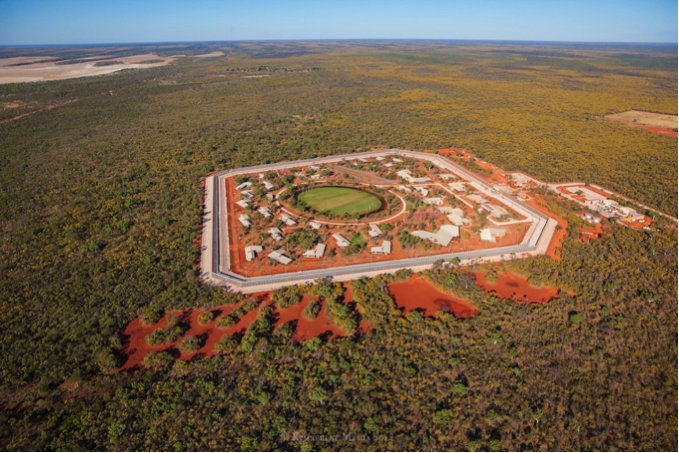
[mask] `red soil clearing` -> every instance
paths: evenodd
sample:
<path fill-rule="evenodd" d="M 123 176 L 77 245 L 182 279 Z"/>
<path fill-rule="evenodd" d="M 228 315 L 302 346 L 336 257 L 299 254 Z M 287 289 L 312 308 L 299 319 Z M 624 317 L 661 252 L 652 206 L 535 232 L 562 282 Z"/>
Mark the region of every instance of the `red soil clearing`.
<path fill-rule="evenodd" d="M 162 318 L 158 323 L 146 326 L 142 324 L 141 318 L 134 319 L 121 333 L 124 344 L 118 356 L 124 364 L 116 371 L 140 369 L 143 360 L 149 352 L 168 351 L 175 359 L 188 361 L 216 355 L 213 347 L 224 335 L 235 336 L 242 335 L 250 324 L 256 319 L 259 308 L 254 309 L 241 318 L 236 325 L 226 328 L 216 327 L 217 318 L 227 315 L 240 306 L 243 302 L 232 305 L 225 305 L 207 310 L 201 309 L 191 309 L 169 312 L 179 318 L 179 324 L 187 328 L 182 337 L 172 344 L 149 345 L 145 337 L 158 329 L 167 326 L 167 317 Z M 287 309 L 280 309 L 274 305 L 273 324 L 274 328 L 291 321 L 294 328 L 293 341 L 300 342 L 316 337 L 326 340 L 347 335 L 327 317 L 325 310 L 325 303 L 323 301 L 321 311 L 315 320 L 309 320 L 301 314 L 315 296 L 306 294 L 300 303 Z M 186 336 L 194 336 L 203 340 L 203 346 L 196 352 L 182 352 L 176 347 Z M 214 313 L 214 319 L 205 325 L 198 324 L 198 316 L 207 311 Z M 258 298 L 261 302 L 260 307 L 271 304 L 269 293 L 260 293 L 249 296 Z M 359 331 L 364 332 L 370 331 L 370 324 L 362 320 L 359 325 Z"/>
<path fill-rule="evenodd" d="M 654 132 L 659 133 L 673 137 L 678 137 L 678 132 L 671 129 L 664 128 L 651 126 L 642 125 L 630 123 L 624 123 L 628 126 L 645 129 Z"/>
<path fill-rule="evenodd" d="M 316 296 L 305 294 L 301 302 L 287 309 L 276 309 L 278 318 L 274 325 L 276 327 L 287 322 L 291 322 L 296 326 L 293 340 L 299 342 L 308 340 L 315 337 L 320 337 L 326 340 L 346 335 L 341 329 L 332 323 L 325 313 L 325 302 L 323 302 L 321 311 L 315 320 L 310 320 L 304 317 L 302 313 L 311 300 L 316 300 Z"/>
<path fill-rule="evenodd" d="M 438 310 L 442 310 L 453 313 L 458 318 L 468 318 L 477 314 L 479 311 L 468 302 L 446 293 L 444 293 L 435 288 L 434 285 L 422 277 L 418 277 L 412 276 L 409 280 L 388 284 L 389 290 L 397 305 L 405 314 L 415 310 L 424 310 L 425 316 L 434 317 Z"/>
<path fill-rule="evenodd" d="M 561 247 L 563 241 L 567 234 L 568 223 L 565 219 L 554 214 L 542 206 L 537 203 L 545 203 L 543 199 L 537 198 L 526 201 L 526 203 L 557 221 L 561 227 L 561 231 L 555 231 L 545 254 L 556 260 L 560 260 L 560 255 L 557 255 L 556 250 Z"/>
<path fill-rule="evenodd" d="M 485 281 L 485 277 L 488 272 L 487 270 L 479 270 L 472 272 L 476 280 L 476 284 L 484 289 L 488 293 L 495 293 L 498 298 L 505 299 L 510 299 L 526 303 L 543 303 L 558 298 L 559 292 L 559 288 L 546 286 L 536 287 L 529 284 L 526 276 L 510 271 L 506 271 L 498 274 L 498 279 L 494 282 Z"/>

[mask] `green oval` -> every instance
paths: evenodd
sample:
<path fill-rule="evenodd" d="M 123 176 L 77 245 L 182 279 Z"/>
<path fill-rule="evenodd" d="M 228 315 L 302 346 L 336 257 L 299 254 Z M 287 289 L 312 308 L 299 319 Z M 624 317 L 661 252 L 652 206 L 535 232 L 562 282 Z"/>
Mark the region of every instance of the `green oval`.
<path fill-rule="evenodd" d="M 343 187 L 321 187 L 300 193 L 297 198 L 307 206 L 317 211 L 337 215 L 345 214 L 352 215 L 363 215 L 379 210 L 383 203 L 375 196 L 365 191 Z"/>

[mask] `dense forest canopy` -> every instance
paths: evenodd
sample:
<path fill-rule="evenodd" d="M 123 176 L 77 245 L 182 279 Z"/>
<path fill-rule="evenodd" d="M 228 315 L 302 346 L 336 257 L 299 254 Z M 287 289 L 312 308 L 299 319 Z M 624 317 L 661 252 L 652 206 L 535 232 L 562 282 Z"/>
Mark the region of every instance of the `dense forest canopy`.
<path fill-rule="evenodd" d="M 520 170 L 546 181 L 579 181 L 596 183 L 672 215 L 677 216 L 677 139 L 601 119 L 604 115 L 632 109 L 677 114 L 677 47 L 440 42 L 313 42 L 180 44 L 132 49 L 135 54 L 187 55 L 168 66 L 65 81 L 0 85 L 0 122 L 0 154 L 0 406 L 0 445 L 7 449 L 186 449 L 195 450 L 328 449 L 545 450 L 554 449 L 677 450 L 677 234 L 674 228 L 638 232 L 615 224 L 601 241 L 579 241 L 577 208 L 551 198 L 550 206 L 571 222 L 560 260 L 534 259 L 507 265 L 562 287 L 561 297 L 542 306 L 527 306 L 490 297 L 472 284 L 464 270 L 445 267 L 426 273 L 440 287 L 470 300 L 480 311 L 473 319 L 401 317 L 385 287 L 389 277 L 353 282 L 354 300 L 374 329 L 343 339 L 298 345 L 263 341 L 254 351 L 107 375 L 120 342 L 118 333 L 131 320 L 148 311 L 223 305 L 234 296 L 198 283 L 195 270 L 202 205 L 201 177 L 214 170 L 386 147 L 411 149 L 464 148 L 508 170 Z M 0 56 L 54 56 L 64 59 L 129 55 L 129 48 L 60 48 L 0 49 Z M 220 50 L 226 55 L 212 58 L 189 57 Z"/>

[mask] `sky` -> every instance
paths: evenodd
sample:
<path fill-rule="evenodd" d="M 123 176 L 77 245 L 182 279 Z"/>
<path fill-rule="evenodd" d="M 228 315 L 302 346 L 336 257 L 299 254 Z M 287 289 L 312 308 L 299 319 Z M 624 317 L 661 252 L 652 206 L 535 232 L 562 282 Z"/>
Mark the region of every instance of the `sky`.
<path fill-rule="evenodd" d="M 595 42 L 652 42 L 677 43 L 678 0 L 463 0 L 374 1 L 370 0 L 301 0 L 297 1 L 267 0 L 0 0 L 0 45 L 83 44 L 251 40 L 324 39 L 436 39 Z"/>

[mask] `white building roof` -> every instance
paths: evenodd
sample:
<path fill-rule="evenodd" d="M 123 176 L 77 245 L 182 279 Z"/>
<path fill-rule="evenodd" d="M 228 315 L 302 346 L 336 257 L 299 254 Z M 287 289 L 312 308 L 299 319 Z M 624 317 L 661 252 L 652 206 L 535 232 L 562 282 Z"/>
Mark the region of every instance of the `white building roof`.
<path fill-rule="evenodd" d="M 419 230 L 412 232 L 411 234 L 422 239 L 429 240 L 443 246 L 447 246 L 451 242 L 454 237 L 459 237 L 459 227 L 452 225 L 445 224 L 441 226 L 441 227 L 437 233 L 433 233 L 425 231 Z"/>
<path fill-rule="evenodd" d="M 392 246 L 391 241 L 385 241 L 387 240 L 383 241 L 381 246 L 377 247 L 377 246 L 371 248 L 371 253 L 374 254 L 382 254 L 386 255 L 391 253 L 392 249 Z"/>
<path fill-rule="evenodd" d="M 431 198 L 426 198 L 422 201 L 424 201 L 424 203 L 432 205 L 439 205 L 443 203 L 443 200 L 439 197 L 435 197 Z"/>
<path fill-rule="evenodd" d="M 263 180 L 262 183 L 264 186 L 266 190 L 271 190 L 275 188 L 275 185 L 272 183 L 266 180 Z"/>
<path fill-rule="evenodd" d="M 238 191 L 240 191 L 248 187 L 251 187 L 252 185 L 252 183 L 248 181 L 249 182 L 245 182 L 239 185 L 235 188 Z"/>
<path fill-rule="evenodd" d="M 437 176 L 441 177 L 440 178 L 445 180 L 454 178 L 454 176 L 449 174 L 441 174 Z"/>
<path fill-rule="evenodd" d="M 253 245 L 245 247 L 245 253 L 246 259 L 247 261 L 251 261 L 256 257 L 256 253 L 260 253 L 263 249 L 261 246 L 257 245 Z"/>
<path fill-rule="evenodd" d="M 280 217 L 280 220 L 288 226 L 292 226 L 296 224 L 297 222 L 290 217 L 290 216 L 286 214 L 282 214 Z"/>
<path fill-rule="evenodd" d="M 338 233 L 334 233 L 332 236 L 335 240 L 337 244 L 340 248 L 345 248 L 352 244 L 351 243 L 351 242 Z"/>
<path fill-rule="evenodd" d="M 250 205 L 249 201 L 245 200 L 240 200 L 236 202 L 237 205 L 245 209 L 246 208 Z"/>
<path fill-rule="evenodd" d="M 382 235 L 382 231 L 380 229 L 376 224 L 372 223 L 370 224 L 369 225 L 370 229 L 369 234 L 371 237 L 378 237 Z"/>
<path fill-rule="evenodd" d="M 489 201 L 485 199 L 479 195 L 475 194 L 471 195 L 470 194 L 467 198 L 472 201 L 473 201 L 478 204 L 483 204 L 488 202 Z"/>
<path fill-rule="evenodd" d="M 466 189 L 465 184 L 461 182 L 454 182 L 448 184 L 449 188 L 457 192 L 464 192 Z"/>
<path fill-rule="evenodd" d="M 238 217 L 239 222 L 246 228 L 250 227 L 251 225 L 250 218 L 248 215 L 242 214 Z"/>
<path fill-rule="evenodd" d="M 241 196 L 244 197 L 248 198 L 252 198 L 253 196 L 254 195 L 252 190 L 244 190 L 242 191 L 241 192 Z"/>
<path fill-rule="evenodd" d="M 310 221 L 308 225 L 312 228 L 316 230 L 320 229 L 322 225 L 321 223 L 314 221 Z"/>
<path fill-rule="evenodd" d="M 453 225 L 460 226 L 464 225 L 469 223 L 469 221 L 466 217 L 464 211 L 459 208 L 454 208 L 451 213 L 447 216 Z"/>
<path fill-rule="evenodd" d="M 397 187 L 397 189 L 407 193 L 411 193 L 412 191 L 411 189 L 403 185 L 401 185 Z"/>
<path fill-rule="evenodd" d="M 324 244 L 319 244 L 321 243 L 317 244 L 315 248 L 310 250 L 305 251 L 303 255 L 306 258 L 319 258 L 323 257 L 324 254 L 326 249 L 326 245 Z"/>
<path fill-rule="evenodd" d="M 449 206 L 443 206 L 436 208 L 443 214 L 449 214 L 453 212 L 453 208 Z"/>
<path fill-rule="evenodd" d="M 281 230 L 279 228 L 273 227 L 269 230 L 269 235 L 273 238 L 275 242 L 279 242 L 284 239 L 283 238 L 281 234 Z"/>
<path fill-rule="evenodd" d="M 397 158 L 393 158 L 392 161 L 398 163 L 404 162 L 402 160 Z"/>
<path fill-rule="evenodd" d="M 269 258 L 282 264 L 288 264 L 292 262 L 292 259 L 288 257 L 284 254 L 288 253 L 284 249 L 281 249 L 274 251 L 268 255 Z"/>
<path fill-rule="evenodd" d="M 429 194 L 429 190 L 427 188 L 423 187 L 414 187 L 414 190 L 418 192 L 424 197 L 425 197 Z"/>
<path fill-rule="evenodd" d="M 266 207 L 263 206 L 259 208 L 258 211 L 263 217 L 267 219 L 271 217 L 272 215 L 270 211 L 267 207 Z"/>
<path fill-rule="evenodd" d="M 384 164 L 384 166 L 385 167 L 389 168 L 393 166 L 393 164 L 391 163 L 388 163 Z"/>
<path fill-rule="evenodd" d="M 480 236 L 481 240 L 487 242 L 496 242 L 496 238 L 505 236 L 507 232 L 505 229 L 496 227 L 491 227 L 480 230 Z"/>

